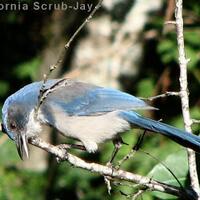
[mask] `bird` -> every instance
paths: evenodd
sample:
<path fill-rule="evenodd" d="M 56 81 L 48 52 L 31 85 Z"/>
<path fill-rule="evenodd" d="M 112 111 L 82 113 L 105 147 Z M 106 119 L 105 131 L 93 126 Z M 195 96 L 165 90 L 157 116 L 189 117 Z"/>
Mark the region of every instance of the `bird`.
<path fill-rule="evenodd" d="M 144 101 L 134 96 L 116 89 L 98 86 L 80 81 L 65 78 L 63 79 L 48 79 L 44 85 L 44 81 L 33 82 L 25 86 L 7 98 L 4 103 L 2 109 L 2 132 L 6 133 L 10 139 L 15 142 L 20 158 L 29 157 L 28 140 L 33 137 L 38 136 L 43 132 L 46 126 L 53 127 L 66 137 L 73 138 L 81 142 L 85 148 L 87 152 L 92 153 L 96 152 L 100 143 L 121 138 L 121 134 L 133 128 L 139 128 L 150 131 L 154 133 L 159 133 L 167 137 L 185 147 L 190 148 L 200 153 L 200 137 L 159 121 L 154 120 L 143 116 L 138 113 L 138 110 L 151 110 L 155 109 Z"/>

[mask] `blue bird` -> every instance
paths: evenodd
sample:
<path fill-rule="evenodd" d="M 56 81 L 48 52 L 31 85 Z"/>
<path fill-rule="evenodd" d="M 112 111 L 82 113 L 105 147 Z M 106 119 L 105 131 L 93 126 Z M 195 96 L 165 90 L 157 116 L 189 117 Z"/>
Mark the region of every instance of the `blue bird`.
<path fill-rule="evenodd" d="M 103 143 L 107 140 L 114 140 L 120 136 L 120 134 L 134 127 L 136 127 L 144 129 L 164 135 L 185 147 L 188 147 L 200 153 L 200 137 L 194 135 L 158 121 L 153 120 L 142 116 L 135 112 L 136 111 L 141 109 L 145 110 L 154 108 L 148 105 L 143 101 L 133 96 L 118 90 L 96 86 L 91 84 L 65 79 L 54 79 L 52 80 L 48 80 L 45 86 L 46 96 L 40 106 L 38 108 L 38 98 L 42 84 L 42 82 L 35 82 L 27 85 L 7 98 L 2 109 L 2 129 L 11 139 L 15 141 L 18 152 L 22 159 L 29 156 L 28 145 L 28 139 L 40 134 L 44 130 L 45 126 L 50 126 L 56 129 L 64 135 L 81 141 L 88 152 L 92 153 L 97 151 L 99 143 Z"/>

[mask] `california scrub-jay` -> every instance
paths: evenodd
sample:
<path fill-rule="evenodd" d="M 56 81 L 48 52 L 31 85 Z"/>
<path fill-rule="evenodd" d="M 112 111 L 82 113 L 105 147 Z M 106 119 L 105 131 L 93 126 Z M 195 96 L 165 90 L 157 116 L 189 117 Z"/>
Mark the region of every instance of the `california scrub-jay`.
<path fill-rule="evenodd" d="M 7 98 L 3 106 L 2 113 L 2 117 L 3 121 L 2 125 L 2 129 L 11 139 L 15 141 L 20 157 L 23 158 L 24 156 L 28 157 L 28 139 L 41 133 L 46 125 L 51 126 L 59 131 L 65 136 L 77 139 L 82 142 L 88 152 L 96 152 L 98 148 L 98 144 L 110 139 L 113 140 L 132 127 L 137 127 L 164 135 L 185 147 L 188 147 L 196 151 L 200 152 L 200 137 L 178 129 L 169 125 L 142 116 L 134 111 L 142 109 L 145 110 L 154 108 L 148 105 L 143 101 L 133 96 L 118 90 L 96 86 L 86 83 L 65 79 L 55 79 L 53 80 L 48 80 L 45 86 L 45 90 L 49 91 L 44 100 L 41 104 L 36 114 L 36 108 L 38 104 L 38 98 L 43 82 L 35 82 L 27 85 L 12 95 Z"/>

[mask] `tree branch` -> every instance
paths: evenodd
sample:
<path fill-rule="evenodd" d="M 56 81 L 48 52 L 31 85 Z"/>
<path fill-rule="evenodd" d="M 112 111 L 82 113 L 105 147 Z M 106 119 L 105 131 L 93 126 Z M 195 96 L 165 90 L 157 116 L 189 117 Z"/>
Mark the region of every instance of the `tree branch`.
<path fill-rule="evenodd" d="M 99 0 L 97 4 L 89 15 L 78 28 L 73 34 L 70 38 L 68 42 L 65 44 L 64 48 L 59 55 L 57 60 L 55 64 L 50 66 L 47 74 L 44 74 L 43 83 L 40 89 L 40 92 L 38 98 L 38 104 L 35 109 L 36 111 L 35 113 L 37 114 L 41 105 L 43 102 L 43 96 L 46 90 L 45 89 L 46 83 L 49 77 L 53 71 L 61 65 L 64 59 L 66 52 L 69 48 L 71 44 L 76 37 L 83 28 L 92 18 L 98 9 L 101 7 L 103 0 Z"/>
<path fill-rule="evenodd" d="M 176 22 L 177 40 L 179 57 L 180 77 L 179 79 L 180 83 L 180 93 L 182 108 L 184 123 L 186 131 L 192 133 L 192 131 L 191 126 L 192 122 L 189 111 L 189 97 L 188 88 L 187 83 L 188 85 L 187 78 L 187 64 L 189 60 L 190 59 L 186 59 L 184 45 L 183 25 L 182 6 L 182 0 L 176 0 L 176 4 L 175 17 Z M 191 185 L 194 190 L 198 193 L 198 199 L 200 199 L 199 183 L 198 178 L 197 172 L 196 161 L 195 153 L 192 149 L 188 149 L 188 158 L 190 175 Z"/>
<path fill-rule="evenodd" d="M 195 124 L 200 124 L 200 120 L 194 119 L 192 119 L 192 123 Z"/>
<path fill-rule="evenodd" d="M 180 92 L 176 92 L 168 91 L 166 93 L 155 96 L 150 97 L 146 98 L 139 98 L 142 99 L 152 101 L 159 98 L 163 98 L 171 96 L 180 96 Z"/>
<path fill-rule="evenodd" d="M 115 169 L 111 167 L 95 163 L 91 163 L 87 162 L 68 152 L 61 146 L 55 146 L 45 142 L 38 137 L 37 137 L 30 139 L 29 143 L 46 151 L 54 155 L 61 161 L 67 161 L 72 165 L 78 168 L 80 168 L 93 172 L 98 173 L 103 176 L 109 176 L 109 177 L 121 180 L 130 181 L 128 182 L 136 183 L 153 191 L 158 191 L 163 192 L 177 196 L 182 198 L 183 199 L 195 199 L 195 193 L 191 190 L 184 190 L 184 192 L 181 188 L 170 185 L 151 179 L 151 178 L 135 174 L 119 169 Z"/>

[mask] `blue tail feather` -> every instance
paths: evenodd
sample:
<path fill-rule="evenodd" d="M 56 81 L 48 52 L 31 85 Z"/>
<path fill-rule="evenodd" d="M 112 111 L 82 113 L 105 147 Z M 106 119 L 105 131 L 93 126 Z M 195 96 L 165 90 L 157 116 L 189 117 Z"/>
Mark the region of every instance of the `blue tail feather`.
<path fill-rule="evenodd" d="M 120 111 L 120 116 L 133 125 L 150 131 L 159 133 L 166 136 L 167 137 L 182 145 L 183 146 L 190 148 L 198 152 L 200 152 L 200 137 L 187 132 L 174 127 L 161 122 L 146 118 L 142 116 L 137 113 L 128 111 L 122 111 L 121 113 Z"/>

